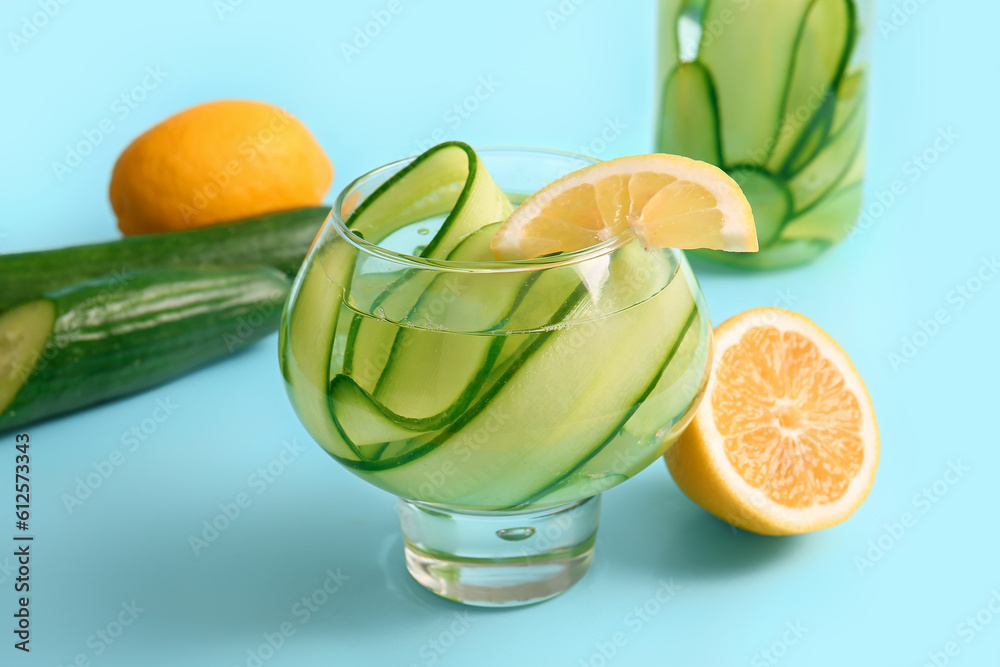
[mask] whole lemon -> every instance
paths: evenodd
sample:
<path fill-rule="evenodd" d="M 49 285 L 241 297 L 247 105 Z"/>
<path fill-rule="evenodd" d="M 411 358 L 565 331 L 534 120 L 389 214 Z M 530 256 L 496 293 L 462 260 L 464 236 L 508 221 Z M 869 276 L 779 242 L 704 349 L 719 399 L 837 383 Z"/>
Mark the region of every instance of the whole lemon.
<path fill-rule="evenodd" d="M 135 139 L 122 153 L 113 169 L 109 195 L 121 231 L 127 235 L 195 228 L 276 211 L 319 204 L 333 180 L 333 165 L 311 133 L 301 122 L 286 111 L 272 105 L 255 101 L 225 100 L 198 105 L 170 117 Z"/>

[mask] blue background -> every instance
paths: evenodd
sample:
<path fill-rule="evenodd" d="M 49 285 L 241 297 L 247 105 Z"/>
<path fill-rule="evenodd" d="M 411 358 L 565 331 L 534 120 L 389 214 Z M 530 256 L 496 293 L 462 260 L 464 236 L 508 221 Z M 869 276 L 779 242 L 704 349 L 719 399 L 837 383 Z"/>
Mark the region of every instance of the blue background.
<path fill-rule="evenodd" d="M 311 442 L 289 407 L 279 377 L 274 336 L 227 361 L 143 394 L 28 429 L 33 441 L 33 652 L 27 657 L 12 649 L 13 582 L 7 546 L 0 555 L 0 664 L 69 665 L 81 654 L 94 665 L 248 665 L 249 654 L 286 621 L 295 631 L 264 665 L 604 665 L 921 665 L 955 641 L 951 665 L 996 665 L 1000 659 L 1000 617 L 983 611 L 1000 585 L 996 420 L 1000 363 L 996 349 L 1000 279 L 995 277 L 959 308 L 953 292 L 1000 250 L 995 159 L 1000 150 L 996 121 L 999 4 L 984 1 L 900 0 L 880 4 L 878 15 L 899 29 L 874 34 L 875 67 L 871 101 L 867 228 L 808 267 L 769 274 L 742 274 L 697 267 L 715 321 L 758 305 L 782 304 L 809 315 L 842 343 L 869 384 L 882 429 L 882 462 L 872 494 L 850 522 L 816 534 L 776 539 L 737 531 L 696 507 L 678 491 L 661 462 L 606 495 L 594 568 L 566 595 L 542 605 L 509 611 L 476 611 L 435 598 L 410 580 L 404 569 L 394 499 L 350 475 Z M 0 64 L 5 92 L 0 111 L 0 252 L 111 239 L 118 235 L 105 191 L 118 153 L 142 130 L 189 105 L 216 98 L 255 98 L 282 105 L 307 122 L 337 165 L 335 190 L 368 168 L 417 152 L 434 133 L 476 144 L 542 146 L 610 157 L 651 151 L 655 3 L 588 0 L 553 28 L 544 12 L 558 9 L 557 0 L 494 3 L 401 1 L 402 11 L 350 60 L 340 49 L 387 1 L 214 3 L 210 0 L 69 2 L 24 44 L 9 40 L 39 8 L 38 0 L 8 0 L 0 12 Z M 253 502 L 197 557 L 188 540 L 241 492 Z M 57 175 L 51 165 L 107 117 L 114 128 L 71 172 Z M 119 449 L 125 461 L 81 504 L 68 511 L 62 498 Z M 292 607 L 340 569 L 343 585 L 305 623 Z M 111 645 L 87 640 L 133 601 L 144 611 Z M 457 128 L 447 110 L 474 92 L 481 76 L 499 84 Z M 889 361 L 941 309 L 948 319 L 903 365 Z M 291 440 L 303 449 L 264 489 L 254 472 L 274 461 Z M 682 588 L 641 623 L 628 614 L 654 600 L 662 578 Z M 4 503 L 12 504 L 13 434 L 0 451 Z M 121 444 L 122 435 L 142 423 L 156 428 L 134 452 Z M 897 180 L 904 192 L 883 208 L 871 207 Z M 163 80 L 135 94 L 148 68 L 161 68 Z M 626 640 L 609 660 L 599 650 L 620 631 Z M 950 129 L 958 139 L 935 155 L 934 138 Z M 595 142 L 609 123 L 626 127 L 609 143 Z M 176 406 L 161 424 L 151 420 L 158 401 Z M 968 468 L 953 484 L 944 480 L 952 462 Z M 912 159 L 926 150 L 936 159 L 921 171 Z M 144 98 L 131 109 L 115 103 L 123 94 Z M 937 483 L 934 503 L 916 498 Z M 979 613 L 982 626 L 959 625 Z"/>

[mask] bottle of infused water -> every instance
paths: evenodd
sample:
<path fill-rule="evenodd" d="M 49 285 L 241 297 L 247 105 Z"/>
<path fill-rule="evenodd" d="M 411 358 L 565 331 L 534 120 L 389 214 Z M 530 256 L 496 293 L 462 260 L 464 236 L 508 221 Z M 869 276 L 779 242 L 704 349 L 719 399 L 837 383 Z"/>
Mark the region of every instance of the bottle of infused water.
<path fill-rule="evenodd" d="M 759 253 L 732 253 L 704 250 L 695 253 L 713 260 L 753 269 L 774 269 L 808 262 L 849 235 L 861 211 L 865 161 L 868 69 L 874 0 L 660 0 L 659 30 L 657 150 L 706 161 L 724 168 L 739 184 L 752 205 L 760 247 Z"/>

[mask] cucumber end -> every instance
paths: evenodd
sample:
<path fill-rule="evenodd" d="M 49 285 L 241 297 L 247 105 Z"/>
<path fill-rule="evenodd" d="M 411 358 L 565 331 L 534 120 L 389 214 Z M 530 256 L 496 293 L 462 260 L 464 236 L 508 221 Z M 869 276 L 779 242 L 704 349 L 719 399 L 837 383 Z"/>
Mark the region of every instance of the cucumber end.
<path fill-rule="evenodd" d="M 47 299 L 41 299 L 20 305 L 0 314 L 0 413 L 5 412 L 14 400 L 17 394 L 33 372 L 54 326 L 55 320 L 55 307 L 53 302 Z"/>

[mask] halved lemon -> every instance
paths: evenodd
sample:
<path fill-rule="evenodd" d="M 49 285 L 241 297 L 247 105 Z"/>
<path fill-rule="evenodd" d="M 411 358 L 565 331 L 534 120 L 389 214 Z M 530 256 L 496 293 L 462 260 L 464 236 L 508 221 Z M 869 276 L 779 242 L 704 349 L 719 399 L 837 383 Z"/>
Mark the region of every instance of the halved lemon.
<path fill-rule="evenodd" d="M 802 315 L 776 308 L 759 308 L 737 315 L 720 325 L 714 332 L 715 354 L 706 393 L 692 422 L 665 456 L 669 470 L 682 491 L 703 508 L 739 528 L 758 533 L 774 535 L 805 533 L 839 524 L 851 516 L 867 496 L 873 484 L 879 459 L 879 435 L 874 409 L 864 383 L 845 351 L 815 323 Z"/>
<path fill-rule="evenodd" d="M 758 245 L 751 208 L 736 182 L 722 170 L 710 164 L 675 155 L 651 154 L 619 158 L 587 166 L 552 183 L 529 198 L 500 226 L 491 243 L 491 250 L 498 260 L 527 259 L 553 253 L 583 249 L 614 237 L 629 227 L 645 248 L 703 248 L 741 252 L 757 251 Z"/>

